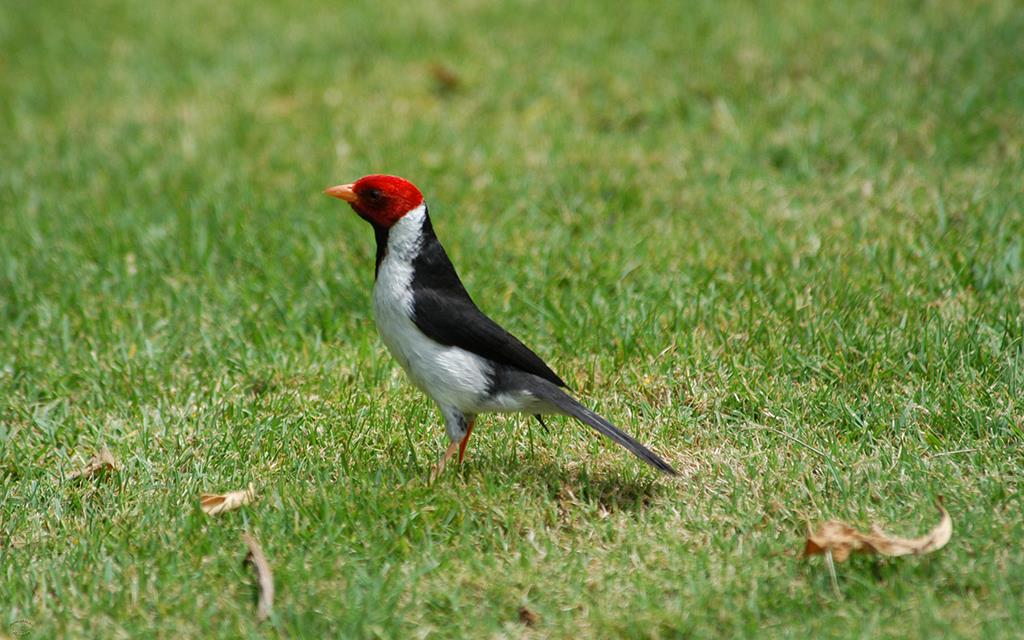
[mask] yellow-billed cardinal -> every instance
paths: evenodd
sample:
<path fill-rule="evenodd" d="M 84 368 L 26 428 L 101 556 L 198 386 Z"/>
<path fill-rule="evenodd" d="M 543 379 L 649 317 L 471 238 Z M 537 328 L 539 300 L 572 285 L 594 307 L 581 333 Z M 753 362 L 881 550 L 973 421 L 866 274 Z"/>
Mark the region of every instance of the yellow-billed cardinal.
<path fill-rule="evenodd" d="M 385 344 L 415 385 L 435 401 L 443 415 L 450 444 L 432 472 L 433 479 L 458 450 L 460 463 L 477 415 L 486 412 L 518 412 L 531 415 L 562 414 L 571 416 L 602 433 L 663 473 L 677 474 L 669 464 L 602 417 L 588 409 L 566 393 L 566 384 L 541 358 L 478 309 L 464 287 L 446 253 L 435 234 L 420 190 L 406 179 L 386 175 L 368 175 L 355 182 L 328 188 L 324 193 L 348 202 L 356 213 L 373 226 L 376 242 L 376 280 L 372 294 L 377 328 Z"/>

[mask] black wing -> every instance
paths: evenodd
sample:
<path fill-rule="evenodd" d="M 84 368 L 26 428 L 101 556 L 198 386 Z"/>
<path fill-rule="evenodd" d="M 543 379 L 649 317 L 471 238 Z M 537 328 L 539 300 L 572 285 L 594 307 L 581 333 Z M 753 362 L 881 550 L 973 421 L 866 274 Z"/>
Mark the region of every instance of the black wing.
<path fill-rule="evenodd" d="M 538 376 L 562 387 L 568 386 L 542 359 L 511 334 L 479 310 L 460 281 L 452 264 L 434 233 L 428 216 L 424 219 L 423 240 L 419 256 L 413 261 L 414 322 L 425 335 L 442 344 L 456 346 L 498 362 Z"/>

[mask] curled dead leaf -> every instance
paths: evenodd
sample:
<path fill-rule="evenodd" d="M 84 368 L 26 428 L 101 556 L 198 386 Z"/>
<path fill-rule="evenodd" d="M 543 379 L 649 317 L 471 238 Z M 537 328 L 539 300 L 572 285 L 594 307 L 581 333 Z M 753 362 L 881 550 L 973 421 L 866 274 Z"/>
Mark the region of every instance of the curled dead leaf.
<path fill-rule="evenodd" d="M 269 617 L 272 611 L 274 596 L 274 585 L 272 573 L 262 548 L 254 537 L 247 533 L 243 533 L 242 537 L 247 546 L 248 550 L 244 563 L 252 567 L 256 575 L 257 583 L 257 606 L 256 617 L 258 621 L 262 621 Z"/>
<path fill-rule="evenodd" d="M 536 626 L 540 619 L 538 614 L 525 606 L 520 606 L 518 613 L 520 622 L 526 626 L 531 628 Z"/>
<path fill-rule="evenodd" d="M 202 511 L 211 516 L 237 509 L 253 500 L 256 496 L 251 482 L 247 489 L 235 491 L 224 494 L 200 494 L 200 504 Z"/>
<path fill-rule="evenodd" d="M 888 556 L 920 555 L 936 551 L 946 545 L 952 536 L 952 521 L 940 498 L 936 503 L 941 515 L 940 523 L 926 535 L 916 538 L 903 538 L 888 534 L 874 524 L 870 533 L 862 533 L 846 523 L 835 521 L 826 522 L 809 534 L 805 545 L 804 556 L 831 552 L 833 558 L 837 563 L 846 560 L 852 552 L 873 553 Z"/>
<path fill-rule="evenodd" d="M 93 456 L 84 467 L 68 475 L 66 480 L 83 479 L 104 474 L 109 471 L 115 471 L 118 467 L 117 461 L 105 446 L 100 451 Z"/>

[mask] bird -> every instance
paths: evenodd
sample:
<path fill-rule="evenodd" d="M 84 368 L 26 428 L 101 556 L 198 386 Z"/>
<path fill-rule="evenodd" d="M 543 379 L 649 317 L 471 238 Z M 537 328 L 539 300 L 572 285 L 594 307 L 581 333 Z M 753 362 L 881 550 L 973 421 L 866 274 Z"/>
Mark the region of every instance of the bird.
<path fill-rule="evenodd" d="M 553 414 L 569 415 L 620 445 L 651 466 L 667 475 L 678 475 L 671 465 L 645 446 L 570 395 L 568 385 L 538 355 L 479 309 L 468 293 L 435 232 L 421 191 L 410 181 L 393 175 L 371 174 L 352 182 L 327 188 L 323 193 L 347 202 L 357 215 L 371 225 L 376 241 L 375 276 L 372 299 L 376 327 L 385 346 L 407 374 L 412 383 L 430 397 L 440 410 L 450 444 L 431 470 L 430 480 L 435 480 L 456 453 L 461 464 L 478 415 L 485 413 L 518 413 L 534 416 L 546 427 L 541 416 Z"/>

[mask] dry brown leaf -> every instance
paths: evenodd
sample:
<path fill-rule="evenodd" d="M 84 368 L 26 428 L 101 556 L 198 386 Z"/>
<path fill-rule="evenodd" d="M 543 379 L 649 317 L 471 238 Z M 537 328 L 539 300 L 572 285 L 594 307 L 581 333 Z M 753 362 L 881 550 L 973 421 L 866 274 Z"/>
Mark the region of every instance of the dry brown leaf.
<path fill-rule="evenodd" d="M 936 551 L 947 544 L 952 534 L 952 521 L 940 498 L 936 503 L 941 515 L 939 524 L 926 535 L 918 538 L 904 538 L 890 535 L 874 524 L 870 533 L 862 533 L 845 523 L 837 521 L 829 521 L 819 526 L 817 530 L 809 534 L 804 551 L 805 556 L 831 552 L 833 559 L 838 562 L 846 560 L 852 552 L 873 553 L 889 556 L 920 555 Z"/>
<path fill-rule="evenodd" d="M 521 623 L 528 627 L 535 627 L 539 621 L 539 615 L 535 612 L 525 606 L 521 606 L 518 611 L 519 615 L 519 619 Z"/>
<path fill-rule="evenodd" d="M 237 509 L 253 500 L 256 496 L 251 482 L 247 489 L 235 491 L 224 494 L 200 494 L 200 501 L 201 509 L 206 513 L 211 516 Z"/>
<path fill-rule="evenodd" d="M 440 63 L 431 64 L 430 73 L 435 83 L 436 90 L 443 93 L 451 92 L 459 88 L 461 80 L 457 73 L 451 68 Z"/>
<path fill-rule="evenodd" d="M 68 475 L 66 480 L 71 480 L 90 477 L 104 474 L 108 471 L 117 470 L 118 466 L 117 461 L 105 446 L 99 452 L 94 455 L 84 467 Z"/>
<path fill-rule="evenodd" d="M 272 611 L 274 596 L 274 586 L 272 572 L 261 547 L 256 539 L 248 533 L 243 533 L 242 537 L 248 548 L 248 552 L 244 562 L 253 568 L 256 574 L 258 592 L 256 617 L 258 621 L 262 621 L 269 617 Z"/>

